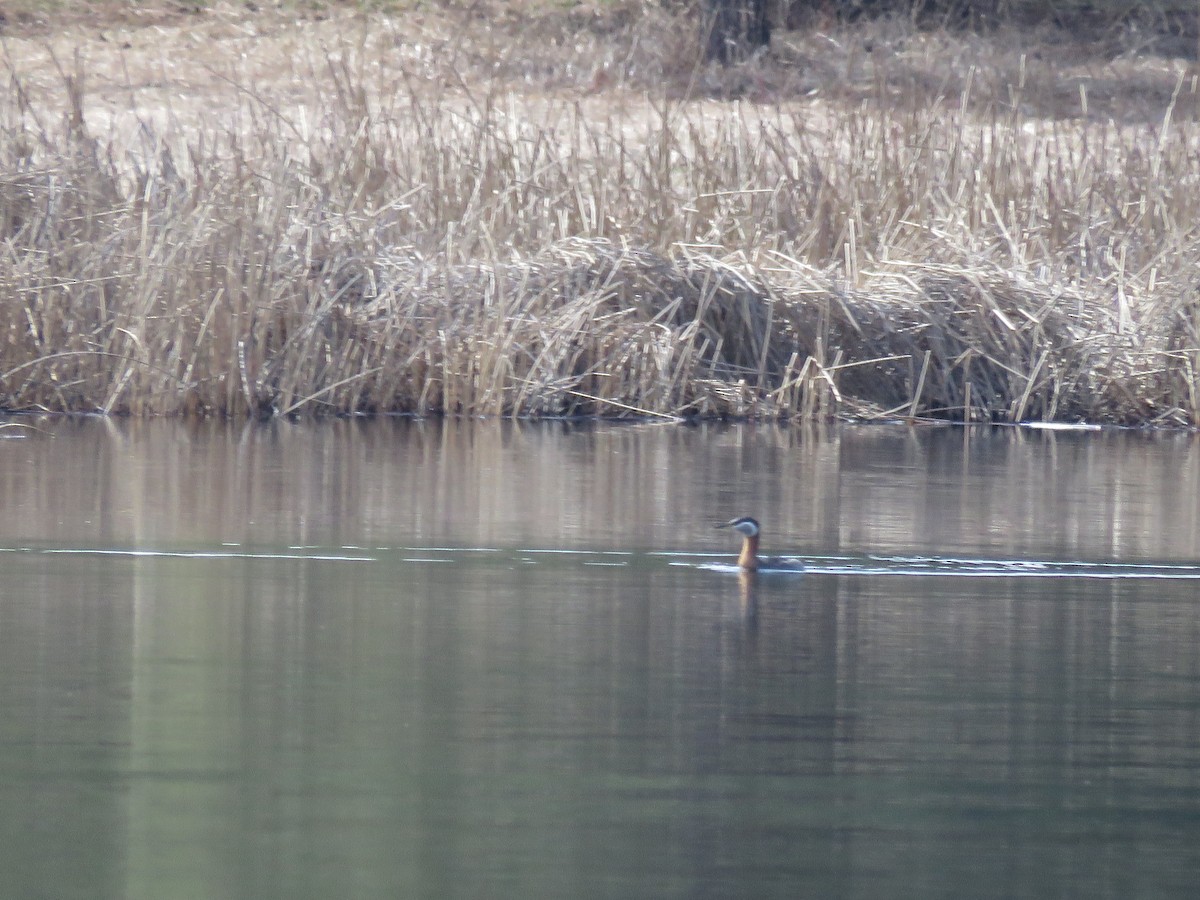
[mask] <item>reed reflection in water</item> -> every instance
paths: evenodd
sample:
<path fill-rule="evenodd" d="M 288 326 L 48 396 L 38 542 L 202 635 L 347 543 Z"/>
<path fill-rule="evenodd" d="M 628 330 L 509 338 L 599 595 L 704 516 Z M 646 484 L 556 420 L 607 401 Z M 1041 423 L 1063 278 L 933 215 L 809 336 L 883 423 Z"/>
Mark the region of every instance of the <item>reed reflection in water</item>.
<path fill-rule="evenodd" d="M 672 896 L 1144 896 L 1186 892 L 1200 863 L 1200 672 L 1194 581 L 904 577 L 849 573 L 740 579 L 693 565 L 733 554 L 713 522 L 751 510 L 763 520 L 770 552 L 837 555 L 938 553 L 1005 559 L 1190 562 L 1196 558 L 1195 440 L 1185 437 L 850 429 L 821 434 L 746 428 L 630 428 L 351 422 L 246 428 L 82 421 L 0 446 L 2 601 L 0 605 L 0 866 L 17 896 L 543 895 Z M 111 556 L 46 550 L 152 549 L 183 553 L 224 549 L 233 556 Z"/>
<path fill-rule="evenodd" d="M 603 549 L 679 549 L 727 552 L 729 543 L 709 526 L 751 511 L 764 523 L 764 547 L 772 552 L 975 553 L 993 557 L 1120 560 L 1196 560 L 1200 520 L 1200 443 L 1182 433 L 1054 434 L 1005 429 L 846 427 L 824 431 L 767 427 L 589 426 L 479 422 L 349 421 L 228 427 L 215 423 L 118 422 L 88 419 L 57 422 L 25 440 L 0 442 L 0 487 L 6 500 L 0 519 L 0 540 L 126 545 L 225 542 L 252 545 L 382 546 L 396 543 Z"/>

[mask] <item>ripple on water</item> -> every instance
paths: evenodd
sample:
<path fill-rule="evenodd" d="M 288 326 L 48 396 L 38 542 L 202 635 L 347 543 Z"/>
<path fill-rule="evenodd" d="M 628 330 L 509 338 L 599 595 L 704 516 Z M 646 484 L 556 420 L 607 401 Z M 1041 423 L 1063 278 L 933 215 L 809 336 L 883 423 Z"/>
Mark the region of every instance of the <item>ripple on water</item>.
<path fill-rule="evenodd" d="M 1027 578 L 1200 580 L 1200 566 L 1180 564 L 1126 563 L 886 555 L 816 555 L 793 557 L 805 567 L 803 571 L 761 569 L 759 574 L 798 575 L 941 577 L 978 578 Z M 46 548 L 24 547 L 0 548 L 0 552 L 41 554 L 149 558 L 291 560 L 341 562 L 373 562 L 392 550 L 349 547 L 336 551 L 314 552 L 316 548 L 293 547 L 286 552 L 243 551 L 223 543 L 220 550 L 167 550 L 136 548 Z M 401 558 L 406 563 L 455 563 L 486 553 L 506 562 L 518 561 L 526 565 L 537 565 L 539 560 L 562 559 L 593 567 L 626 568 L 638 554 L 631 551 L 578 549 L 524 548 L 512 551 L 487 547 L 400 547 L 397 552 L 417 554 Z M 653 558 L 666 558 L 667 565 L 732 575 L 743 570 L 727 560 L 713 560 L 710 553 L 657 551 L 643 555 Z"/>
<path fill-rule="evenodd" d="M 859 557 L 843 556 L 832 557 L 816 556 L 796 558 L 804 565 L 806 574 L 858 576 L 956 577 L 967 578 L 1031 578 L 1200 580 L 1200 566 L 1173 564 L 1138 564 L 1012 559 L 949 558 L 922 556 L 868 556 Z M 726 573 L 736 573 L 742 571 L 735 565 L 723 562 L 708 562 L 697 564 L 676 561 L 672 564 Z M 765 575 L 771 570 L 761 570 Z"/>

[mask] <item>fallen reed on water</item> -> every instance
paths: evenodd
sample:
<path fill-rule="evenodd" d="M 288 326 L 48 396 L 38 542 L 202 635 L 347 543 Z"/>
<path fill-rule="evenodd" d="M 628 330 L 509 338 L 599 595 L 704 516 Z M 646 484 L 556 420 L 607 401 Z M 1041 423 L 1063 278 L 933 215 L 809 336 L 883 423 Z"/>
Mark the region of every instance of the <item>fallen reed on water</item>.
<path fill-rule="evenodd" d="M 1196 80 L 1183 71 L 1144 119 L 1045 115 L 1029 72 L 956 70 L 951 92 L 897 94 L 888 56 L 872 60 L 855 93 L 803 95 L 784 82 L 785 50 L 736 70 L 671 69 L 667 56 L 639 57 L 637 27 L 614 34 L 604 70 L 580 75 L 580 92 L 552 83 L 521 90 L 519 51 L 473 45 L 476 69 L 417 50 L 386 67 L 378 35 L 356 20 L 334 42 L 313 42 L 289 64 L 310 93 L 285 106 L 277 86 L 228 74 L 236 97 L 220 116 L 136 108 L 98 124 L 81 65 L 36 103 L 9 48 L 10 89 L 0 111 L 0 408 L 149 415 L 265 416 L 330 412 L 542 416 L 940 417 L 978 421 L 1055 420 L 1180 425 L 1200 423 L 1200 307 L 1196 298 L 1200 179 Z M 669 89 L 637 92 L 637 67 L 655 70 Z"/>

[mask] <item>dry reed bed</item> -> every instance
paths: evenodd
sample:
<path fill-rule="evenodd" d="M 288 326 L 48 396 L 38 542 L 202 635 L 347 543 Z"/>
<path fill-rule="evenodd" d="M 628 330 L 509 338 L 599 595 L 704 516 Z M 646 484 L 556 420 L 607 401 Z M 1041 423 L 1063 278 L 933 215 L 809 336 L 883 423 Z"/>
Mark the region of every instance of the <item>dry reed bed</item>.
<path fill-rule="evenodd" d="M 776 104 L 525 96 L 493 83 L 471 90 L 447 77 L 369 70 L 342 51 L 328 64 L 319 93 L 337 101 L 290 113 L 256 84 L 240 84 L 237 116 L 203 121 L 179 134 L 147 122 L 137 142 L 93 135 L 78 71 L 64 81 L 63 116 L 31 112 L 16 71 L 0 119 L 0 408 L 230 416 L 349 412 L 487 415 L 928 416 L 1004 421 L 1031 419 L 1195 426 L 1200 419 L 1200 320 L 1195 289 L 1200 186 L 1195 84 L 1183 77 L 1151 127 L 1033 118 L 1013 85 L 1008 106 L 971 104 L 971 76 L 960 94 L 937 102 L 880 93 L 853 103 L 813 100 Z"/>

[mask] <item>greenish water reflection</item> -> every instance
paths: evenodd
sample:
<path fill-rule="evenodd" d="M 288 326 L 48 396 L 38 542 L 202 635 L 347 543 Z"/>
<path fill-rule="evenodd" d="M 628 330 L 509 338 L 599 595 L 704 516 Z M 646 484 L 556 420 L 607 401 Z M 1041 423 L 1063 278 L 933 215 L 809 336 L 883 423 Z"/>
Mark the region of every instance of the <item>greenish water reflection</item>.
<path fill-rule="evenodd" d="M 963 440 L 961 431 L 883 439 L 878 462 L 845 433 L 805 439 L 749 430 L 530 431 L 448 440 L 342 424 L 278 433 L 185 435 L 174 427 L 90 443 L 84 465 L 38 479 L 37 454 L 66 453 L 65 447 L 17 446 L 4 475 L 24 511 L 3 517 L 5 551 L 0 609 L 0 870 L 13 897 L 613 896 L 686 897 L 1187 896 L 1200 869 L 1200 624 L 1195 612 L 1196 581 L 911 578 L 853 574 L 761 577 L 753 587 L 657 551 L 732 548 L 708 524 L 749 501 L 774 528 L 773 548 L 818 553 L 920 550 L 953 519 L 960 553 L 1049 537 L 1040 558 L 1185 559 L 1197 500 L 1131 488 L 1193 467 L 1191 443 L 1124 443 Z M 130 557 L 42 551 L 98 546 L 217 551 L 235 534 L 254 535 L 256 557 Z M 469 475 L 439 482 L 439 445 Z M 560 546 L 625 555 L 531 553 Z M 649 511 L 627 528 L 616 528 L 618 511 Z M 604 497 L 608 515 L 568 501 Z M 524 482 L 490 487 L 480 471 Z M 377 483 L 410 488 L 378 497 Z M 1034 506 L 1039 491 L 1059 508 Z M 136 489 L 119 472 L 144 476 Z"/>

